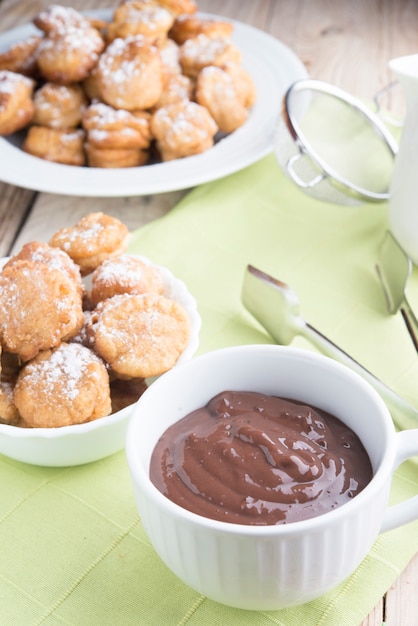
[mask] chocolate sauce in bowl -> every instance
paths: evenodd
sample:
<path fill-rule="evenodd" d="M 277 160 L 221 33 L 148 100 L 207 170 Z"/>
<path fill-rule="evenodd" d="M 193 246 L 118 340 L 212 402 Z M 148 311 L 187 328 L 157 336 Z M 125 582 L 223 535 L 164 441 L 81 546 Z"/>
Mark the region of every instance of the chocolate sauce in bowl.
<path fill-rule="evenodd" d="M 340 506 L 358 494 L 372 478 L 372 467 L 366 451 L 355 433 L 335 417 L 323 411 L 295 401 L 254 392 L 226 391 L 217 395 L 204 407 L 197 409 L 174 424 L 165 431 L 154 449 L 150 466 L 150 480 L 168 498 L 184 508 L 205 517 L 237 524 L 268 525 L 292 522 L 314 517 Z"/>

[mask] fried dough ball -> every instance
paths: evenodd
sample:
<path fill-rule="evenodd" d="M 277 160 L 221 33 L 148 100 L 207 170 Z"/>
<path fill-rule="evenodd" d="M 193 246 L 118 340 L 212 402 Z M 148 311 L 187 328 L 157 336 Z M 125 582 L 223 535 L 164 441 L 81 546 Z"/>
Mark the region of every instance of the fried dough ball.
<path fill-rule="evenodd" d="M 152 109 L 154 111 L 162 107 L 180 102 L 184 100 L 191 100 L 194 91 L 193 84 L 189 77 L 179 73 L 167 76 L 161 96 L 159 100 Z"/>
<path fill-rule="evenodd" d="M 34 35 L 32 35 L 25 40 L 17 42 L 4 52 L 0 54 L 0 70 L 7 70 L 31 77 L 35 76 L 37 72 L 37 50 L 42 38 Z"/>
<path fill-rule="evenodd" d="M 0 423 L 12 425 L 18 425 L 21 419 L 18 411 L 14 402 L 13 391 L 14 393 L 15 380 L 1 376 L 0 379 Z"/>
<path fill-rule="evenodd" d="M 22 361 L 29 361 L 40 351 L 54 347 L 78 332 L 84 320 L 80 295 L 69 278 L 61 271 L 39 262 L 19 260 L 3 270 L 0 276 L 0 289 L 2 306 L 0 308 L 0 340 L 5 350 L 18 355 Z"/>
<path fill-rule="evenodd" d="M 193 0 L 157 0 L 158 4 L 162 6 L 172 13 L 175 17 L 181 14 L 194 14 L 197 10 L 197 3 Z"/>
<path fill-rule="evenodd" d="M 235 63 L 226 63 L 222 68 L 228 75 L 230 77 L 235 90 L 242 103 L 246 108 L 250 108 L 256 102 L 256 88 L 253 79 L 243 66 Z"/>
<path fill-rule="evenodd" d="M 119 294 L 129 293 L 132 294 L 155 293 L 160 294 L 164 291 L 164 280 L 161 272 L 157 267 L 138 258 L 132 255 L 124 254 L 105 261 L 92 273 L 91 299 L 95 307 L 101 301 Z"/>
<path fill-rule="evenodd" d="M 41 75 L 48 81 L 61 84 L 69 84 L 84 80 L 97 63 L 105 45 L 102 37 L 99 32 L 84 19 L 85 25 L 79 26 L 66 24 L 65 29 L 50 30 L 48 34 L 41 42 L 38 48 L 37 61 Z"/>
<path fill-rule="evenodd" d="M 196 77 L 203 68 L 211 65 L 222 66 L 229 62 L 241 63 L 241 54 L 237 47 L 227 38 L 219 37 L 209 37 L 203 33 L 194 38 L 186 40 L 180 47 L 179 52 L 179 59 L 184 73 L 191 77 Z"/>
<path fill-rule="evenodd" d="M 151 117 L 149 113 L 142 111 L 134 111 L 132 112 L 121 109 L 116 109 L 103 103 L 93 103 L 88 107 L 83 116 L 82 123 L 84 128 L 87 132 L 87 140 L 89 144 L 98 148 L 130 148 L 145 149 L 149 148 L 151 139 L 150 122 Z"/>
<path fill-rule="evenodd" d="M 146 164 L 149 160 L 149 152 L 140 149 L 124 148 L 99 148 L 88 142 L 85 145 L 85 149 L 87 157 L 87 162 L 90 167 L 103 168 L 121 168 L 138 167 Z"/>
<path fill-rule="evenodd" d="M 123 378 L 145 378 L 158 375 L 173 367 L 187 344 L 190 333 L 190 323 L 187 313 L 180 304 L 162 295 L 154 294 L 133 295 L 126 294 L 115 296 L 99 303 L 93 313 L 87 330 L 90 335 L 96 352 L 106 361 L 117 376 Z"/>
<path fill-rule="evenodd" d="M 86 290 L 81 278 L 80 269 L 69 256 L 68 254 L 59 248 L 51 246 L 43 242 L 33 241 L 24 245 L 19 252 L 9 259 L 9 261 L 5 264 L 3 269 L 10 267 L 15 263 L 21 260 L 43 263 L 62 272 L 71 280 L 81 297 L 83 297 Z"/>
<path fill-rule="evenodd" d="M 119 255 L 126 251 L 129 235 L 129 230 L 120 220 L 100 212 L 87 214 L 75 226 L 60 229 L 54 234 L 49 243 L 52 247 L 57 247 L 67 253 L 80 268 L 82 276 L 89 274 L 104 261 L 109 258 Z"/>
<path fill-rule="evenodd" d="M 17 409 L 28 426 L 39 428 L 50 428 L 83 423 L 103 417 L 111 413 L 110 387 L 108 373 L 102 361 L 88 348 L 76 343 L 63 343 L 56 348 L 41 352 L 20 371 L 14 391 L 14 399 Z"/>
<path fill-rule="evenodd" d="M 9 135 L 26 126 L 32 119 L 34 112 L 34 106 L 32 100 L 32 94 L 35 84 L 32 79 L 17 73 L 6 70 L 0 71 L 0 135 Z"/>
<path fill-rule="evenodd" d="M 194 15 L 182 14 L 177 17 L 170 31 L 169 35 L 177 44 L 181 45 L 188 39 L 192 39 L 201 34 L 211 37 L 229 38 L 232 34 L 234 28 L 232 23 L 225 21 L 200 18 Z"/>
<path fill-rule="evenodd" d="M 135 35 L 141 35 L 151 38 L 155 44 L 161 45 L 166 41 L 168 32 L 172 26 L 174 21 L 174 17 L 169 11 L 162 7 L 147 0 L 128 0 L 119 5 L 114 12 L 112 22 L 108 25 L 107 32 L 107 37 L 110 42 L 119 37 L 124 38 Z"/>
<path fill-rule="evenodd" d="M 142 110 L 152 107 L 158 100 L 161 94 L 163 86 L 163 75 L 162 62 L 157 47 L 148 39 L 138 35 L 123 39 L 119 38 L 115 39 L 101 55 L 95 73 L 98 88 L 102 98 L 106 103 L 117 109 Z"/>
<path fill-rule="evenodd" d="M 207 109 L 194 102 L 189 102 L 183 101 L 165 106 L 160 108 L 154 113 L 151 124 L 151 129 L 157 141 L 158 148 L 164 161 L 185 157 L 203 152 L 212 146 L 214 142 L 214 136 L 218 129 L 216 124 Z"/>
<path fill-rule="evenodd" d="M 32 155 L 46 160 L 63 164 L 81 166 L 85 164 L 84 141 L 85 135 L 83 129 L 67 129 L 51 128 L 44 126 L 31 126 L 24 141 L 22 146 L 24 151 Z"/>
<path fill-rule="evenodd" d="M 218 126 L 220 132 L 231 133 L 241 126 L 248 119 L 249 109 L 254 100 L 255 89 L 250 77 L 242 67 L 229 65 L 229 70 L 214 66 L 205 67 L 200 73 L 197 79 L 195 93 L 196 101 L 207 108 Z"/>
<path fill-rule="evenodd" d="M 80 84 L 65 85 L 61 85 L 54 83 L 44 83 L 35 93 L 33 99 L 35 107 L 35 112 L 32 122 L 37 125 L 63 129 L 74 128 L 80 124 L 84 111 L 88 105 L 88 101 L 83 89 Z"/>
<path fill-rule="evenodd" d="M 89 20 L 80 13 L 71 7 L 66 7 L 55 4 L 51 4 L 35 16 L 33 23 L 47 35 L 53 32 L 63 33 L 70 28 L 88 28 L 90 24 Z"/>

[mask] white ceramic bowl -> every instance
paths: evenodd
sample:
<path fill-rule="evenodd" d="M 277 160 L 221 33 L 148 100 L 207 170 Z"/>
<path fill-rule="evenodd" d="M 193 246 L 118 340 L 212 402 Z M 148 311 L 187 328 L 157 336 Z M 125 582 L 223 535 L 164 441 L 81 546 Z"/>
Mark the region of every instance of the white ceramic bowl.
<path fill-rule="evenodd" d="M 46 466 L 70 466 L 88 463 L 108 456 L 122 449 L 125 444 L 126 431 L 133 404 L 111 415 L 87 423 L 56 428 L 20 428 L 15 426 L 0 424 L 0 453 L 13 459 L 31 464 Z M 163 274 L 165 286 L 163 294 L 180 303 L 187 310 L 191 323 L 191 336 L 188 344 L 179 358 L 178 363 L 186 361 L 194 355 L 198 347 L 201 322 L 195 299 L 188 290 L 184 282 L 175 277 L 168 269 L 154 264 Z M 9 259 L 5 258 L 0 260 L 0 269 Z M 141 260 L 150 263 L 149 259 L 139 256 Z"/>
<path fill-rule="evenodd" d="M 389 412 L 381 399 L 370 385 L 348 368 L 324 356 L 294 348 L 268 345 L 252 345 L 225 349 L 199 356 L 161 376 L 143 395 L 135 406 L 128 429 L 126 449 L 135 498 L 142 522 L 156 551 L 168 567 L 182 580 L 197 591 L 221 603 L 245 609 L 271 610 L 307 602 L 334 588 L 353 572 L 365 557 L 379 533 L 418 517 L 416 497 L 389 509 L 387 505 L 393 470 L 403 459 L 418 453 L 418 429 L 396 434 Z M 187 511 L 164 496 L 151 482 L 149 476 L 150 458 L 158 439 L 169 426 L 193 410 L 205 405 L 216 394 L 226 390 L 245 390 L 297 399 L 334 414 L 356 432 L 370 456 L 374 475 L 370 483 L 353 499 L 332 511 L 311 519 L 285 524 L 266 526 L 243 525 L 212 520 Z"/>

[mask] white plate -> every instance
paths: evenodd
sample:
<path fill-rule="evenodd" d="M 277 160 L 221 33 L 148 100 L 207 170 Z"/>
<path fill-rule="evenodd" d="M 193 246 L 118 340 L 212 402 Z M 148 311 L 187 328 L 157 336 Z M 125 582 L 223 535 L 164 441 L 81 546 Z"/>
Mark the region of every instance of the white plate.
<path fill-rule="evenodd" d="M 203 154 L 170 162 L 126 169 L 105 169 L 70 166 L 49 162 L 24 153 L 18 146 L 13 144 L 13 138 L 0 138 L 0 177 L 4 182 L 39 191 L 71 195 L 107 197 L 144 195 L 184 189 L 226 176 L 255 162 L 273 150 L 274 127 L 280 113 L 282 96 L 293 81 L 306 77 L 307 73 L 302 63 L 289 48 L 273 37 L 255 28 L 230 19 L 234 24 L 233 40 L 243 54 L 243 64 L 254 80 L 257 91 L 257 99 L 246 124 Z M 31 23 L 0 34 L 0 51 L 6 50 L 12 43 L 21 40 L 38 31 Z M 112 13 L 108 10 L 88 12 L 102 19 L 110 19 Z M 226 19 L 208 14 L 199 14 L 212 19 Z"/>

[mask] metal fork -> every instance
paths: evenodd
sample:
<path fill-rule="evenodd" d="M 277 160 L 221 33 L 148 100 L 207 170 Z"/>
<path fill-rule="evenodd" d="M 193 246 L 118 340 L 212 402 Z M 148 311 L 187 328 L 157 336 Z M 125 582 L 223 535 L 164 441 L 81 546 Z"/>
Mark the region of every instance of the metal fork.
<path fill-rule="evenodd" d="M 245 307 L 269 333 L 276 342 L 281 345 L 287 345 L 298 335 L 305 337 L 324 354 L 346 365 L 359 374 L 371 384 L 383 399 L 393 416 L 399 415 L 410 418 L 413 423 L 418 421 L 418 410 L 397 394 L 347 353 L 302 318 L 299 313 L 299 300 L 295 292 L 285 283 L 272 277 L 253 266 L 248 265 L 245 272 L 242 293 L 242 300 Z"/>

